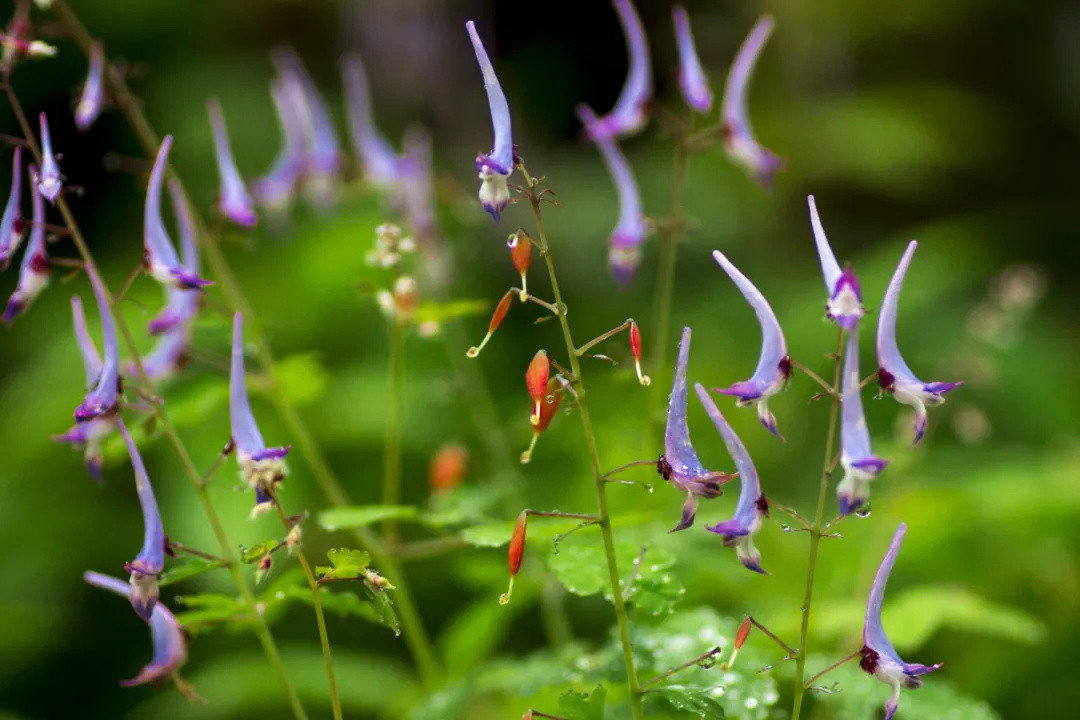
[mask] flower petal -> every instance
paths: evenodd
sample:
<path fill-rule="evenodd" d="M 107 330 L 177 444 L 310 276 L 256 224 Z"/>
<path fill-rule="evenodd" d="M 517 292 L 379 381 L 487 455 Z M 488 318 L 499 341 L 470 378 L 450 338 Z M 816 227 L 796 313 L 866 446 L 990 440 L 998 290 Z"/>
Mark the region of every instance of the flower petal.
<path fill-rule="evenodd" d="M 349 128 L 354 148 L 361 160 L 366 180 L 376 185 L 386 186 L 396 182 L 398 175 L 398 157 L 392 146 L 379 131 L 374 122 L 368 79 L 362 59 L 356 54 L 345 54 L 341 60 L 341 70 L 343 78 L 349 122 Z"/>
<path fill-rule="evenodd" d="M 257 223 L 257 219 L 251 198 L 246 189 L 233 156 L 221 105 L 217 98 L 211 98 L 207 102 L 217 165 L 221 183 L 221 190 L 218 203 L 219 209 L 225 217 L 238 225 L 247 228 L 253 227 Z"/>
<path fill-rule="evenodd" d="M 687 12 L 682 5 L 674 5 L 673 10 L 673 19 L 680 63 L 679 76 L 680 87 L 686 103 L 693 109 L 700 113 L 708 113 L 712 106 L 713 96 L 696 50 Z"/>
<path fill-rule="evenodd" d="M 586 136 L 595 141 L 605 137 L 615 137 L 633 134 L 642 128 L 647 120 L 647 107 L 652 95 L 652 72 L 646 35 L 638 13 L 630 0 L 613 0 L 627 43 L 629 69 L 627 78 L 614 107 L 608 114 L 587 125 Z"/>
<path fill-rule="evenodd" d="M 781 161 L 775 154 L 760 145 L 754 136 L 747 112 L 747 96 L 750 77 L 764 46 L 774 27 L 773 17 L 767 15 L 760 18 L 740 48 L 728 75 L 723 98 L 722 115 L 724 126 L 724 140 L 727 151 L 736 161 L 744 165 L 761 185 L 770 186 L 776 171 L 781 167 Z"/>

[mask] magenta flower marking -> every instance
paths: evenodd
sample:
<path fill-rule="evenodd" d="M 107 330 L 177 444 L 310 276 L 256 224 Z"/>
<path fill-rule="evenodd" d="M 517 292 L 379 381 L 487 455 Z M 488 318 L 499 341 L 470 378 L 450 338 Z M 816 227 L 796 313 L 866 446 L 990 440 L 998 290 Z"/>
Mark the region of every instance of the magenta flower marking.
<path fill-rule="evenodd" d="M 349 128 L 354 149 L 360 158 L 367 181 L 378 186 L 391 186 L 397 181 L 399 160 L 396 151 L 379 131 L 374 121 L 369 84 L 362 59 L 357 54 L 345 54 L 341 60 L 341 71 L 343 76 L 349 122 Z"/>
<path fill-rule="evenodd" d="M 828 296 L 826 306 L 827 316 L 840 327 L 849 330 L 854 329 L 860 319 L 866 312 L 862 304 L 861 289 L 859 282 L 850 266 L 841 269 L 832 251 L 818 214 L 814 197 L 810 194 L 808 201 L 811 223 Z"/>
<path fill-rule="evenodd" d="M 134 472 L 137 492 L 144 517 L 144 541 L 140 552 L 134 560 L 125 564 L 125 570 L 130 573 L 129 599 L 135 611 L 143 620 L 150 622 L 152 613 L 159 597 L 157 578 L 164 568 L 164 559 L 166 539 L 155 496 L 144 464 L 135 443 L 122 420 L 118 420 L 117 425 L 127 447 Z"/>
<path fill-rule="evenodd" d="M 724 389 L 714 388 L 715 392 L 736 397 L 738 407 L 756 405 L 759 418 L 763 426 L 778 437 L 782 437 L 777 429 L 775 418 L 767 406 L 768 399 L 784 388 L 792 373 L 791 363 L 786 351 L 786 344 L 781 328 L 775 315 L 767 301 L 757 288 L 719 251 L 713 251 L 713 258 L 724 269 L 754 310 L 762 329 L 762 347 L 757 366 L 751 378 Z"/>
<path fill-rule="evenodd" d="M 253 192 L 261 206 L 278 210 L 286 208 L 293 199 L 295 188 L 304 170 L 306 159 L 306 143 L 303 93 L 295 79 L 281 77 L 271 82 L 271 92 L 283 139 L 283 145 L 267 173 L 253 183 Z"/>
<path fill-rule="evenodd" d="M 608 114 L 586 125 L 586 136 L 593 141 L 606 137 L 617 137 L 633 134 L 642 128 L 647 120 L 647 110 L 652 94 L 652 73 L 647 40 L 643 26 L 636 10 L 630 0 L 613 0 L 627 42 L 629 73 L 614 107 Z"/>
<path fill-rule="evenodd" d="M 664 454 L 657 461 L 657 472 L 677 489 L 687 493 L 680 521 L 670 532 L 682 530 L 693 525 L 700 497 L 713 498 L 722 494 L 722 485 L 731 479 L 732 475 L 707 470 L 700 461 L 692 445 L 686 418 L 688 385 L 687 374 L 691 335 L 690 327 L 685 327 L 682 333 L 673 387 L 669 399 L 665 432 Z"/>
<path fill-rule="evenodd" d="M 44 224 L 45 220 L 45 212 L 43 199 L 38 187 L 36 168 L 31 164 L 30 172 L 33 212 L 30 238 L 26 248 L 20 269 L 19 279 L 15 290 L 9 300 L 3 315 L 3 322 L 10 324 L 16 316 L 24 312 L 38 297 L 47 285 L 50 277 L 50 266 L 47 253 Z"/>
<path fill-rule="evenodd" d="M 892 693 L 885 705 L 885 720 L 891 720 L 897 710 L 901 687 L 916 689 L 922 686 L 922 676 L 942 668 L 943 662 L 930 666 L 914 663 L 906 663 L 901 659 L 886 635 L 882 624 L 881 613 L 886 585 L 899 552 L 906 529 L 906 524 L 900 523 L 874 579 L 868 599 L 865 620 L 860 665 L 862 669 L 892 687 Z"/>
<path fill-rule="evenodd" d="M 207 103 L 215 149 L 216 160 L 221 181 L 221 190 L 218 202 L 219 209 L 225 217 L 238 225 L 247 228 L 253 227 L 257 223 L 257 219 L 251 198 L 246 189 L 233 157 L 222 109 L 219 101 L 212 97 Z"/>
<path fill-rule="evenodd" d="M 761 566 L 761 555 L 753 543 L 753 535 L 760 530 L 763 519 L 768 516 L 768 502 L 762 493 L 756 469 L 745 447 L 726 420 L 704 387 L 698 382 L 695 387 L 698 397 L 723 439 L 730 455 L 733 459 L 740 478 L 740 493 L 734 515 L 730 520 L 711 526 L 706 526 L 706 530 L 721 535 L 726 546 L 735 548 L 737 557 L 746 568 L 761 574 L 767 574 Z"/>
<path fill-rule="evenodd" d="M 22 180 L 21 147 L 16 147 L 14 151 L 11 189 L 0 224 L 0 270 L 6 269 L 9 264 L 23 237 L 23 230 L 21 218 L 21 192 Z"/>
<path fill-rule="evenodd" d="M 646 224 L 643 217 L 640 197 L 637 184 L 629 164 L 612 135 L 602 135 L 596 139 L 596 144 L 614 182 L 620 203 L 620 213 L 618 222 L 610 236 L 609 264 L 616 279 L 624 285 L 629 282 L 640 261 L 640 247 L 646 237 Z M 586 127 L 596 122 L 596 116 L 589 107 L 582 105 L 578 107 L 578 116 Z"/>
<path fill-rule="evenodd" d="M 917 444 L 924 435 L 927 422 L 926 408 L 943 404 L 946 393 L 959 386 L 962 382 L 923 382 L 911 371 L 900 353 L 896 338 L 896 321 L 900 294 L 905 276 L 918 243 L 913 240 L 909 244 L 892 277 L 882 302 L 877 329 L 877 353 L 879 368 L 879 384 L 882 389 L 892 395 L 897 401 L 911 406 L 915 412 L 914 426 L 915 434 L 913 444 Z"/>
<path fill-rule="evenodd" d="M 53 151 L 46 115 L 43 111 L 39 116 L 42 147 L 42 163 L 41 174 L 37 184 L 41 193 L 49 202 L 54 204 L 62 188 L 62 180 Z"/>
<path fill-rule="evenodd" d="M 102 111 L 105 99 L 103 81 L 104 58 L 103 49 L 100 43 L 94 42 L 91 47 L 89 61 L 88 75 L 83 87 L 82 93 L 75 111 L 75 121 L 77 128 L 81 131 L 86 131 L 95 121 Z"/>
<path fill-rule="evenodd" d="M 691 30 L 688 14 L 682 5 L 674 5 L 673 10 L 673 19 L 680 63 L 679 76 L 679 84 L 686 103 L 694 110 L 700 113 L 708 113 L 712 108 L 713 96 L 698 56 Z"/>
<path fill-rule="evenodd" d="M 744 166 L 759 183 L 767 187 L 772 185 L 774 176 L 781 166 L 781 159 L 759 144 L 754 135 L 749 119 L 747 108 L 747 98 L 749 81 L 762 50 L 774 26 L 772 16 L 762 16 L 740 48 L 728 76 L 723 99 L 722 110 L 724 145 L 728 153 L 735 161 Z"/>
<path fill-rule="evenodd" d="M 507 101 L 493 67 L 473 22 L 468 20 L 466 26 L 483 78 L 488 99 L 494 134 L 493 146 L 490 154 L 478 153 L 475 163 L 482 184 L 479 193 L 480 203 L 497 224 L 503 211 L 509 203 L 510 197 L 507 180 L 513 169 L 514 163 L 510 113 Z"/>
<path fill-rule="evenodd" d="M 181 627 L 175 616 L 162 603 L 156 603 L 148 622 L 151 628 L 153 651 L 151 662 L 144 667 L 135 678 L 120 682 L 125 687 L 157 682 L 170 678 L 176 679 L 178 671 L 187 660 L 186 640 Z M 90 571 L 83 574 L 86 582 L 97 587 L 125 597 L 128 593 L 128 585 L 121 580 Z"/>
<path fill-rule="evenodd" d="M 144 215 L 144 233 L 145 251 L 143 264 L 149 274 L 164 285 L 181 289 L 197 289 L 213 283 L 202 279 L 182 266 L 164 224 L 161 212 L 161 194 L 168 154 L 172 144 L 172 136 L 165 136 L 156 158 L 149 178 Z"/>
<path fill-rule="evenodd" d="M 846 515 L 858 509 L 869 500 L 871 482 L 889 462 L 873 454 L 861 399 L 858 350 L 858 325 L 848 332 L 844 361 L 841 402 L 841 448 L 840 463 L 844 471 L 844 476 L 837 487 L 837 491 L 841 515 Z"/>

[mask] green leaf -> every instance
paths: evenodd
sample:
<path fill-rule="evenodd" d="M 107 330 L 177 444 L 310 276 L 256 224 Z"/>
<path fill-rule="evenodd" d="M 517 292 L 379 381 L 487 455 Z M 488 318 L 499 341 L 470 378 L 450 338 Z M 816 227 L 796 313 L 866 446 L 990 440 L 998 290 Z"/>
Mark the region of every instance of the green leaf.
<path fill-rule="evenodd" d="M 175 597 L 176 603 L 192 609 L 176 613 L 177 620 L 188 632 L 195 634 L 225 626 L 246 625 L 253 620 L 244 603 L 236 598 L 218 594 L 205 593 L 193 595 Z"/>
<path fill-rule="evenodd" d="M 336 508 L 326 510 L 318 513 L 318 522 L 320 526 L 329 531 L 367 526 L 373 524 L 387 520 L 415 519 L 418 513 L 416 508 L 412 506 L 380 505 L 363 506 Z"/>
<path fill-rule="evenodd" d="M 603 686 L 599 685 L 590 693 L 580 693 L 570 690 L 559 695 L 559 709 L 570 720 L 603 720 L 606 690 Z"/>
<path fill-rule="evenodd" d="M 580 543 L 571 544 L 564 543 L 557 554 L 553 554 L 548 557 L 548 566 L 562 585 L 570 592 L 577 595 L 586 596 L 598 593 L 610 584 L 604 549 L 599 542 L 586 544 Z"/>
<path fill-rule="evenodd" d="M 159 576 L 158 583 L 160 587 L 186 580 L 201 574 L 224 566 L 223 562 L 219 560 L 212 561 L 197 557 L 187 556 L 172 565 Z"/>
<path fill-rule="evenodd" d="M 478 315 L 486 312 L 489 307 L 489 301 L 482 299 L 475 299 L 471 300 L 457 300 L 439 303 L 430 301 L 419 303 L 414 312 L 414 317 L 418 323 L 430 321 L 440 322 L 451 319 Z"/>
<path fill-rule="evenodd" d="M 615 553 L 620 573 L 620 585 L 625 588 L 633 573 L 635 577 L 628 596 L 635 606 L 649 614 L 661 614 L 669 611 L 684 591 L 670 574 L 662 572 L 674 564 L 674 555 L 661 548 L 650 548 L 641 556 L 641 547 L 629 544 L 616 545 Z M 568 541 L 561 544 L 558 553 L 548 556 L 548 565 L 559 581 L 572 593 L 585 596 L 601 592 L 610 600 L 612 595 L 605 551 L 598 541 L 587 542 L 577 541 L 572 544 Z M 642 559 L 641 567 L 634 573 L 640 555 Z"/>
<path fill-rule="evenodd" d="M 262 557 L 276 548 L 280 543 L 275 539 L 271 539 L 255 545 L 249 548 L 241 548 L 241 562 L 247 564 L 253 564 L 258 562 Z"/>
<path fill-rule="evenodd" d="M 376 589 L 365 580 L 364 587 L 375 613 L 376 622 L 384 625 L 393 631 L 396 636 L 401 634 L 400 625 L 389 591 Z"/>
<path fill-rule="evenodd" d="M 343 548 L 335 548 L 327 551 L 327 555 L 332 567 L 318 566 L 315 571 L 325 578 L 346 579 L 354 579 L 362 576 L 364 571 L 370 563 L 370 554 L 365 551 Z"/>
<path fill-rule="evenodd" d="M 650 692 L 649 696 L 662 700 L 677 710 L 693 714 L 693 716 L 709 720 L 724 720 L 727 715 L 719 699 L 724 694 L 725 690 L 723 686 L 711 687 L 703 687 L 676 685 L 669 685 Z"/>
<path fill-rule="evenodd" d="M 317 357 L 317 353 L 302 353 L 285 358 L 275 363 L 274 376 L 280 391 L 297 405 L 305 405 L 316 401 L 323 397 L 330 382 L 329 374 Z"/>

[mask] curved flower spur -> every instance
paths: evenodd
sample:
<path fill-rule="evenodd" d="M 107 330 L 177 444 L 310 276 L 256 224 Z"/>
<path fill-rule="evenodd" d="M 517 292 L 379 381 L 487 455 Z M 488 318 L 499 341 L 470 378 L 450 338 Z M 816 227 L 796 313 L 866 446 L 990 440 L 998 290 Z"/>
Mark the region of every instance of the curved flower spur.
<path fill-rule="evenodd" d="M 296 188 L 299 183 L 304 170 L 306 146 L 303 93 L 295 79 L 278 77 L 271 81 L 271 94 L 283 139 L 283 144 L 267 172 L 253 182 L 253 193 L 260 206 L 269 211 L 280 214 L 288 209 L 294 198 Z"/>
<path fill-rule="evenodd" d="M 104 66 L 104 55 L 102 45 L 95 41 L 91 46 L 89 56 L 88 74 L 82 90 L 81 95 L 74 114 L 76 127 L 81 131 L 87 131 L 100 115 L 105 103 L 104 84 L 103 80 Z"/>
<path fill-rule="evenodd" d="M 761 326 L 763 339 L 758 363 L 752 378 L 723 389 L 713 388 L 715 392 L 736 397 L 738 408 L 756 404 L 759 418 L 764 427 L 778 437 L 783 438 L 776 428 L 776 419 L 767 407 L 767 400 L 784 388 L 792 373 L 791 361 L 787 354 L 785 340 L 776 316 L 762 294 L 719 250 L 713 252 L 713 257 L 729 276 L 753 308 Z"/>
<path fill-rule="evenodd" d="M 841 447 L 840 462 L 845 474 L 837 487 L 840 515 L 847 515 L 863 506 L 870 498 L 870 483 L 889 462 L 873 454 L 861 399 L 861 379 L 859 375 L 858 342 L 858 326 L 848 332 L 844 361 L 841 402 Z"/>
<path fill-rule="evenodd" d="M 473 22 L 469 20 L 466 26 L 482 74 L 487 95 L 494 133 L 493 147 L 490 153 L 478 153 L 475 163 L 482 184 L 479 193 L 480 204 L 492 217 L 497 225 L 503 210 L 509 205 L 510 195 L 507 180 L 514 167 L 514 157 L 509 106 L 493 67 Z"/>
<path fill-rule="evenodd" d="M 897 401 L 911 406 L 915 412 L 914 424 L 915 436 L 913 444 L 917 444 L 923 437 L 927 422 L 926 407 L 944 404 L 944 395 L 958 386 L 962 382 L 923 382 L 911 371 L 900 353 L 896 338 L 896 320 L 901 289 L 907 271 L 918 243 L 913 240 L 909 244 L 891 279 L 882 303 L 877 328 L 877 356 L 879 365 L 878 378 L 881 389 L 894 397 Z"/>
<path fill-rule="evenodd" d="M 169 152 L 172 145 L 172 136 L 165 136 L 160 147 L 149 178 L 144 215 L 144 234 L 145 250 L 143 265 L 149 275 L 162 284 L 180 289 L 196 289 L 212 284 L 212 281 L 202 279 L 182 266 L 164 224 L 161 212 L 161 199 L 163 180 Z"/>
<path fill-rule="evenodd" d="M 586 138 L 596 141 L 605 138 L 620 137 L 636 133 L 648 122 L 647 109 L 652 96 L 652 72 L 646 35 L 639 16 L 630 0 L 612 0 L 626 38 L 629 68 L 627 78 L 614 107 L 608 114 L 598 118 L 594 117 L 586 125 Z"/>
<path fill-rule="evenodd" d="M 721 413 L 712 398 L 700 383 L 695 383 L 695 389 L 700 401 L 714 423 L 734 461 L 740 480 L 740 492 L 734 515 L 730 520 L 711 526 L 706 526 L 706 530 L 721 535 L 726 546 L 735 548 L 737 557 L 746 568 L 761 574 L 768 574 L 761 566 L 761 555 L 753 543 L 753 535 L 760 530 L 763 519 L 768 516 L 768 501 L 762 493 L 756 469 L 745 447 Z"/>
<path fill-rule="evenodd" d="M 45 212 L 43 198 L 37 184 L 37 170 L 32 164 L 29 168 L 33 209 L 32 222 L 29 239 L 20 268 L 19 279 L 15 290 L 9 300 L 2 317 L 2 321 L 9 324 L 32 304 L 46 287 L 50 278 L 50 268 L 45 233 Z"/>
<path fill-rule="evenodd" d="M 688 106 L 699 113 L 706 114 L 712 109 L 713 95 L 698 56 L 690 26 L 689 17 L 683 5 L 675 5 L 672 10 L 675 33 L 680 65 L 678 78 L 683 97 Z"/>
<path fill-rule="evenodd" d="M 780 158 L 759 144 L 753 133 L 747 110 L 747 96 L 750 79 L 761 52 L 773 29 L 774 23 L 772 16 L 763 16 L 756 24 L 739 49 L 727 78 L 722 105 L 723 141 L 725 149 L 732 159 L 744 166 L 761 185 L 771 187 L 775 174 L 783 166 Z"/>
<path fill-rule="evenodd" d="M 886 712 L 884 720 L 891 720 L 896 712 L 901 688 L 916 689 L 922 686 L 922 676 L 942 668 L 943 662 L 930 666 L 914 663 L 906 663 L 901 659 L 886 635 L 882 623 L 881 615 L 885 589 L 906 531 L 906 524 L 900 523 L 874 579 L 868 599 L 863 634 L 864 645 L 859 652 L 861 656 L 860 667 L 866 672 L 892 687 L 892 693 L 885 705 Z"/>
<path fill-rule="evenodd" d="M 680 521 L 669 533 L 692 527 L 700 498 L 712 499 L 722 494 L 722 485 L 737 475 L 710 471 L 702 465 L 691 443 L 686 417 L 688 387 L 687 372 L 691 335 L 691 328 L 684 327 L 681 338 L 674 382 L 669 399 L 664 444 L 664 454 L 657 460 L 657 471 L 666 480 L 670 481 L 675 488 L 687 494 Z"/>
<path fill-rule="evenodd" d="M 12 178 L 9 196 L 0 223 L 0 271 L 7 268 L 23 237 L 23 230 L 21 216 L 22 160 L 22 147 L 16 147 L 13 155 Z"/>
<path fill-rule="evenodd" d="M 354 149 L 360 159 L 364 178 L 370 184 L 381 187 L 391 187 L 397 183 L 400 172 L 398 155 L 389 141 L 380 133 L 373 116 L 371 97 L 367 74 L 361 57 L 353 52 L 342 56 L 340 63 L 345 93 L 350 135 Z"/>
<path fill-rule="evenodd" d="M 256 226 L 257 218 L 253 203 L 238 169 L 232 152 L 222 108 L 218 98 L 211 98 L 206 102 L 211 125 L 215 156 L 221 182 L 221 189 L 218 200 L 218 208 L 224 217 L 241 227 L 250 228 Z"/>
<path fill-rule="evenodd" d="M 122 420 L 118 420 L 117 425 L 127 447 L 135 477 L 136 488 L 144 518 L 144 542 L 141 550 L 134 560 L 125 564 L 125 569 L 130 575 L 128 596 L 134 610 L 143 620 L 150 622 L 152 613 L 159 597 L 158 576 L 164 568 L 164 560 L 166 539 L 155 496 L 144 464 L 134 441 Z"/>
<path fill-rule="evenodd" d="M 813 194 L 807 197 L 812 227 L 826 288 L 829 294 L 826 306 L 827 317 L 837 323 L 839 327 L 849 330 L 854 329 L 860 319 L 866 312 L 863 306 L 860 284 L 850 265 L 845 265 L 842 271 L 834 255 L 820 220 Z"/>

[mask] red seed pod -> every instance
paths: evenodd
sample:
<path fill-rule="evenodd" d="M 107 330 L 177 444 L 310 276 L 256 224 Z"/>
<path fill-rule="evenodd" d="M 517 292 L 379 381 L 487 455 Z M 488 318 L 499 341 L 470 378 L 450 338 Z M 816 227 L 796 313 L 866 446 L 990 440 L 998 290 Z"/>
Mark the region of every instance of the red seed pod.
<path fill-rule="evenodd" d="M 494 311 L 489 325 L 489 329 L 485 337 L 479 345 L 469 348 L 466 354 L 470 358 L 475 358 L 487 344 L 495 331 L 500 325 L 507 314 L 512 302 L 514 291 L 510 290 L 501 298 Z"/>
<path fill-rule="evenodd" d="M 429 483 L 432 490 L 436 492 L 446 492 L 454 489 L 460 484 L 465 473 L 468 461 L 468 451 L 464 446 L 458 443 L 448 443 L 441 446 L 432 458 L 429 475 Z"/>
<path fill-rule="evenodd" d="M 630 345 L 633 356 L 637 362 L 640 362 L 642 358 L 642 340 L 639 328 L 635 321 L 631 320 L 630 327 Z"/>
<path fill-rule="evenodd" d="M 522 563 L 525 546 L 527 522 L 527 511 L 522 511 L 517 518 L 509 547 L 508 560 L 510 575 L 516 575 L 519 570 Z"/>
<path fill-rule="evenodd" d="M 540 349 L 529 364 L 526 374 L 526 383 L 529 394 L 533 401 L 533 409 L 530 422 L 535 426 L 539 423 L 543 402 L 546 395 L 550 371 L 550 363 L 546 351 Z"/>
<path fill-rule="evenodd" d="M 746 640 L 751 629 L 751 620 L 748 616 L 741 623 L 737 631 L 734 645 L 734 649 L 737 651 L 742 647 Z"/>
<path fill-rule="evenodd" d="M 507 243 L 511 251 L 512 261 L 516 270 L 524 277 L 530 265 L 532 241 L 531 237 L 523 230 L 519 229 L 515 234 L 511 235 Z"/>
<path fill-rule="evenodd" d="M 544 432 L 550 424 L 561 404 L 562 396 L 562 387 L 558 380 L 553 378 L 548 381 L 543 400 L 540 407 L 539 419 L 534 428 L 534 432 L 538 434 Z M 549 403 L 548 398 L 551 399 Z"/>

